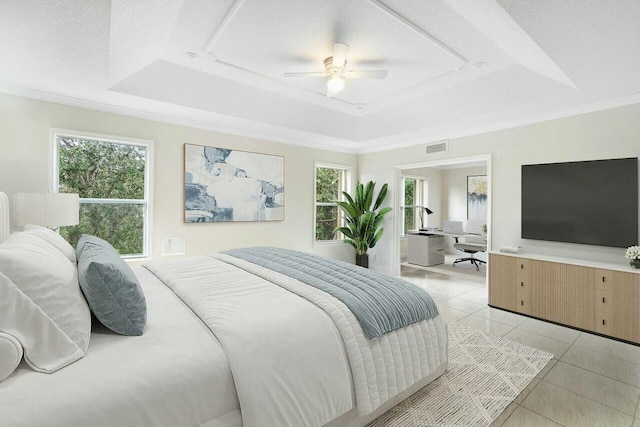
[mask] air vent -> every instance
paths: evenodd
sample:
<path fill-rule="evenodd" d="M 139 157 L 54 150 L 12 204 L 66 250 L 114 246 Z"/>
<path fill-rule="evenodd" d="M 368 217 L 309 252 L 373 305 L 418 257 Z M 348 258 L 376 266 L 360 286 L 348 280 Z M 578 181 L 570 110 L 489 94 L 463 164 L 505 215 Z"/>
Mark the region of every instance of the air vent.
<path fill-rule="evenodd" d="M 427 144 L 426 147 L 426 154 L 428 155 L 440 152 L 447 152 L 448 150 L 448 140 L 444 140 L 446 141 L 440 141 L 433 143 Z"/>

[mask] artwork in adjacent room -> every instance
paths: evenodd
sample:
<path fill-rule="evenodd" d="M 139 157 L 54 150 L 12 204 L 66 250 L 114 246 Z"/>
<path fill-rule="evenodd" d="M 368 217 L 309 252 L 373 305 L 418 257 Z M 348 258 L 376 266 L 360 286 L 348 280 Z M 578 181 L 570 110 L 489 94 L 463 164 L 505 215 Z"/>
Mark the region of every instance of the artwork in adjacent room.
<path fill-rule="evenodd" d="M 184 211 L 184 221 L 188 223 L 207 222 L 276 221 L 284 219 L 284 158 L 280 156 L 261 154 L 231 149 L 185 144 L 184 149 L 185 174 Z"/>
<path fill-rule="evenodd" d="M 487 217 L 488 196 L 487 185 L 487 176 L 484 175 L 467 176 L 467 219 L 486 219 Z"/>

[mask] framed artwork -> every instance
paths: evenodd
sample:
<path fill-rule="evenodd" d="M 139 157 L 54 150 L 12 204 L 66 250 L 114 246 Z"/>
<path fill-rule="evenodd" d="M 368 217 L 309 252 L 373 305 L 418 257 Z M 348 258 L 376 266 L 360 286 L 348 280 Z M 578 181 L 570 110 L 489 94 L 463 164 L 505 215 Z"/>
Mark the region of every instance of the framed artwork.
<path fill-rule="evenodd" d="M 284 157 L 216 147 L 184 144 L 184 223 L 256 221 L 280 221 L 284 219 Z"/>
<path fill-rule="evenodd" d="M 487 219 L 487 214 L 488 193 L 487 188 L 487 176 L 484 175 L 467 176 L 467 219 Z"/>

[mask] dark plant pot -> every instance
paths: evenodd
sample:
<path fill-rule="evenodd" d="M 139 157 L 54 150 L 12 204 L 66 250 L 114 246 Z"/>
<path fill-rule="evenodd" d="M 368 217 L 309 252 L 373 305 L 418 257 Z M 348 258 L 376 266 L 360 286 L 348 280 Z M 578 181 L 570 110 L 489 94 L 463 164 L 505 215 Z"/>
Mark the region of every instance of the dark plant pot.
<path fill-rule="evenodd" d="M 356 265 L 366 268 L 368 268 L 369 264 L 369 255 L 367 254 L 360 255 L 356 254 Z"/>
<path fill-rule="evenodd" d="M 640 269 L 640 259 L 632 259 L 634 260 L 630 260 L 630 265 L 635 268 L 638 269 Z"/>

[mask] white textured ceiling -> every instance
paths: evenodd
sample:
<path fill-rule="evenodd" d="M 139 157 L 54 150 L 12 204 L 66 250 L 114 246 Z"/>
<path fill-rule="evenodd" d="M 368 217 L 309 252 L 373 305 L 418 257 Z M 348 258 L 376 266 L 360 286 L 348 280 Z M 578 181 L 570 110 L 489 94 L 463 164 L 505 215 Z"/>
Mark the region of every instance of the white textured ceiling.
<path fill-rule="evenodd" d="M 640 1 L 636 0 L 265 0 L 1 0 L 0 5 L 0 90 L 68 103 L 295 143 L 359 152 L 429 141 L 612 105 L 640 101 Z M 326 98 L 326 78 L 285 78 L 284 72 L 324 71 L 323 60 L 331 55 L 334 42 L 348 44 L 347 69 L 388 69 L 388 77 L 383 80 L 349 80 L 336 98 Z"/>

